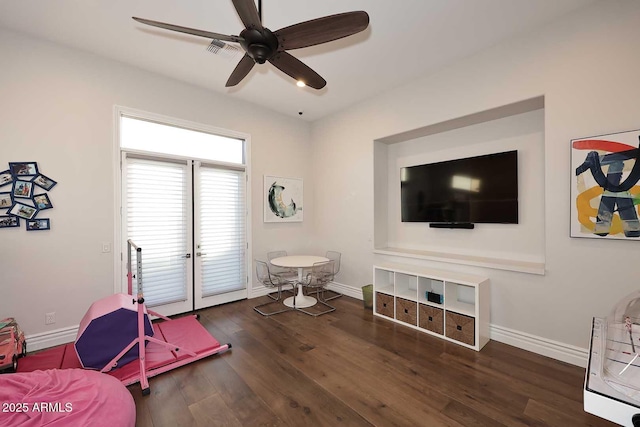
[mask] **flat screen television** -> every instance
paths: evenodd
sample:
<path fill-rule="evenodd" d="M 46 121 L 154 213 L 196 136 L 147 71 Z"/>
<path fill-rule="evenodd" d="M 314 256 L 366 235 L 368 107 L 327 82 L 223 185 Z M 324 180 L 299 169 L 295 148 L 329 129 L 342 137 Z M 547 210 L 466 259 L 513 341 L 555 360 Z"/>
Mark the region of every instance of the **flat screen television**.
<path fill-rule="evenodd" d="M 460 224 L 491 223 L 518 224 L 518 183 L 517 150 L 505 152 L 401 168 L 401 214 L 402 222 L 424 222 L 444 224 Z"/>

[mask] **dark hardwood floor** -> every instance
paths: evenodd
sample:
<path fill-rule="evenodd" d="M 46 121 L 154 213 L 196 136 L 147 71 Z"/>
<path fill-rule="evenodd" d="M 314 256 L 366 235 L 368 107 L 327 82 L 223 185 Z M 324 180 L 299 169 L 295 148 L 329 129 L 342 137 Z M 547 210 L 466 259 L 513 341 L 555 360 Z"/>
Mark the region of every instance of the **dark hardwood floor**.
<path fill-rule="evenodd" d="M 255 312 L 252 307 L 267 300 L 263 297 L 228 304 L 200 311 L 202 324 L 221 342 L 230 342 L 233 349 L 150 379 L 151 394 L 143 397 L 138 383 L 129 387 L 137 405 L 137 426 L 315 426 L 563 426 L 609 426 L 613 424 L 584 412 L 582 404 L 583 369 L 493 341 L 489 342 L 481 352 L 476 352 L 373 316 L 371 310 L 365 310 L 361 301 L 345 296 L 334 301 L 335 312 L 315 318 L 300 312 L 287 312 L 266 318 Z"/>

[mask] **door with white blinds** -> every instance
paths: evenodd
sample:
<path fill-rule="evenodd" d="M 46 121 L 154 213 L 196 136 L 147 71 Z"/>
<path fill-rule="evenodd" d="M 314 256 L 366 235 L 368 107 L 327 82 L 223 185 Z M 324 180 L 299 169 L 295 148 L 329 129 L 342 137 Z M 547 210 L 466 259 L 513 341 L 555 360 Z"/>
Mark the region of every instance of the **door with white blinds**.
<path fill-rule="evenodd" d="M 201 308 L 231 301 L 246 297 L 246 288 L 247 276 L 244 263 L 237 261 L 245 257 L 247 243 L 246 238 L 245 174 L 243 169 L 223 168 L 196 162 L 194 169 L 195 173 L 197 208 L 195 212 L 195 236 L 197 236 L 195 254 L 195 308 Z"/>
<path fill-rule="evenodd" d="M 181 313 L 247 297 L 246 248 L 246 181 L 244 168 L 225 165 L 203 164 L 198 161 L 141 156 L 123 152 L 123 185 L 124 205 L 123 212 L 125 239 L 132 239 L 142 250 L 142 268 L 143 288 L 146 304 L 165 315 Z"/>

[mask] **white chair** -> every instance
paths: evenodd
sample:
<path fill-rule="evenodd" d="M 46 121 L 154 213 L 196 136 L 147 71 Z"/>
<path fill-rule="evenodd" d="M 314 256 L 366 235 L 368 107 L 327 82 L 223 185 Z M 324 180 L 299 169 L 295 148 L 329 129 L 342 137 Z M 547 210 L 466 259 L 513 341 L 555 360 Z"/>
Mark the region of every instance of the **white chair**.
<path fill-rule="evenodd" d="M 311 270 L 304 276 L 302 284 L 311 291 L 315 290 L 317 296 L 321 295 L 319 294 L 333 278 L 334 274 L 334 270 L 333 261 L 327 261 L 313 264 Z M 317 304 L 324 306 L 326 309 L 318 312 L 314 311 L 310 311 L 304 308 L 297 307 L 296 309 L 314 317 L 334 311 L 335 311 L 335 307 L 331 306 L 321 299 L 317 297 Z"/>
<path fill-rule="evenodd" d="M 271 295 L 267 295 L 274 300 L 269 302 L 255 306 L 254 310 L 264 316 L 268 316 L 292 310 L 291 308 L 284 306 L 281 302 L 282 289 L 283 285 L 290 285 L 294 288 L 295 284 L 283 281 L 276 275 L 270 273 L 269 266 L 266 262 L 257 260 L 255 260 L 256 266 L 256 274 L 259 281 L 267 288 L 277 288 L 277 297 L 272 297 Z M 261 308 L 275 304 L 281 305 L 282 309 L 271 312 L 265 312 Z"/>

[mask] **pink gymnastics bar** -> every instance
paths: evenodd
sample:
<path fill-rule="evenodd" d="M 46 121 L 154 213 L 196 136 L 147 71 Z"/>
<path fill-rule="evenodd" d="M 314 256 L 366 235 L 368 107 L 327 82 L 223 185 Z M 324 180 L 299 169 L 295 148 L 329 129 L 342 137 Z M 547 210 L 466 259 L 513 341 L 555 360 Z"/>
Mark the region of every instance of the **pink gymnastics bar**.
<path fill-rule="evenodd" d="M 128 240 L 128 270 L 127 275 L 129 296 L 133 295 L 133 269 L 131 265 L 131 255 L 132 247 L 137 252 L 136 263 L 137 296 L 134 301 L 137 305 L 138 336 L 133 340 L 104 367 L 100 372 L 108 372 L 122 381 L 125 386 L 140 382 L 143 395 L 150 395 L 149 378 L 227 350 L 231 348 L 231 344 L 220 344 L 198 321 L 196 315 L 186 316 L 174 320 L 153 311 L 145 309 L 142 288 L 142 250 L 130 240 Z M 145 312 L 149 314 L 163 319 L 165 321 L 154 324 L 154 329 L 160 332 L 161 339 L 145 334 Z M 138 346 L 138 357 L 137 370 L 135 361 L 129 363 L 114 371 L 110 372 L 117 364 L 120 359 L 137 344 Z M 147 354 L 153 354 L 156 358 L 152 363 L 148 363 Z M 150 353 L 146 343 L 155 351 Z"/>

